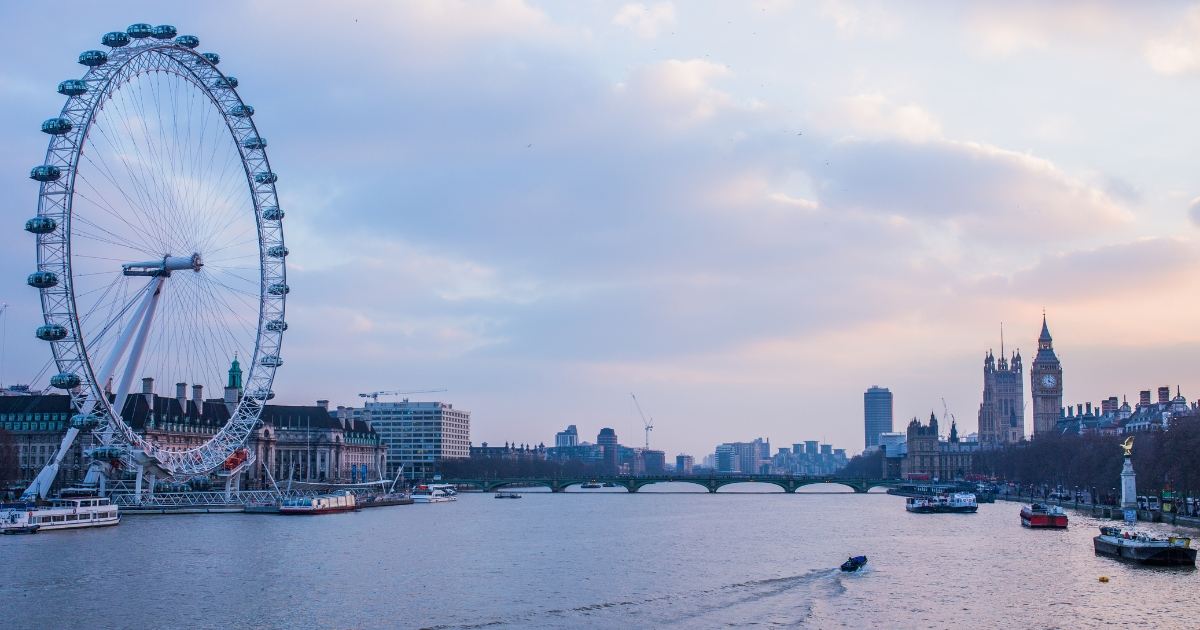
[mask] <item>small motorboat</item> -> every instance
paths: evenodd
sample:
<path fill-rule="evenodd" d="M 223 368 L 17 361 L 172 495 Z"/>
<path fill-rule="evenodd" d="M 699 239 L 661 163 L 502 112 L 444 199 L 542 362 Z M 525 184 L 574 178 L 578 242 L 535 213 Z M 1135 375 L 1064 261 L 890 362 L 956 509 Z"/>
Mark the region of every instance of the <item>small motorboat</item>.
<path fill-rule="evenodd" d="M 17 526 L 5 528 L 2 531 L 3 534 L 8 535 L 34 534 L 38 533 L 40 526 L 35 524 L 31 524 L 27 525 Z"/>
<path fill-rule="evenodd" d="M 867 562 L 867 556 L 852 556 L 845 562 L 840 567 L 843 572 L 855 572 L 862 568 Z"/>

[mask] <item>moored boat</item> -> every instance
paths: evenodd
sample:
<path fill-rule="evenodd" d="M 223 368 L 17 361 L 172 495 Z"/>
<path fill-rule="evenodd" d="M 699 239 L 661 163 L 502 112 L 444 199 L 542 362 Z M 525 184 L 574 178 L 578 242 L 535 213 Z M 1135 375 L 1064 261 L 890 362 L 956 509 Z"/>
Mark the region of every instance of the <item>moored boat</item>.
<path fill-rule="evenodd" d="M 423 484 L 416 487 L 410 495 L 414 503 L 436 503 L 456 501 L 456 496 L 451 494 L 452 489 L 447 487 L 443 484 L 433 485 L 435 484 L 425 485 Z"/>
<path fill-rule="evenodd" d="M 336 493 L 285 499 L 280 506 L 278 513 L 288 515 L 311 515 L 353 511 L 357 508 L 355 496 L 349 490 Z"/>
<path fill-rule="evenodd" d="M 1033 528 L 1066 528 L 1068 524 L 1068 517 L 1062 507 L 1038 503 L 1033 503 L 1022 507 L 1020 514 L 1022 526 Z"/>
<path fill-rule="evenodd" d="M 906 510 L 913 513 L 973 513 L 977 511 L 978 507 L 974 493 L 957 492 L 950 494 L 943 494 L 932 496 L 906 497 Z"/>
<path fill-rule="evenodd" d="M 1172 566 L 1195 566 L 1197 551 L 1190 547 L 1191 538 L 1174 536 L 1168 537 L 1155 536 L 1145 532 L 1125 531 L 1118 527 L 1102 526 L 1099 534 L 1093 538 L 1095 553 L 1132 561 L 1142 564 Z"/>
<path fill-rule="evenodd" d="M 104 497 L 86 496 L 53 499 L 48 505 L 37 505 L 33 503 L 23 503 L 5 504 L 0 507 L 0 533 L 33 533 L 52 530 L 110 526 L 119 524 L 120 520 L 119 508 Z"/>

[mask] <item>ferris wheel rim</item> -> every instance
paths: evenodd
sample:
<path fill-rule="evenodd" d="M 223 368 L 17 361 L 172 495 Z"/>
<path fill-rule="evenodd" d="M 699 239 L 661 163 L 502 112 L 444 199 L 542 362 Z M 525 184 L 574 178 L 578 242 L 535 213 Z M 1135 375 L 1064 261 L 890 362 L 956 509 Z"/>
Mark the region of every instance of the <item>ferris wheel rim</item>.
<path fill-rule="evenodd" d="M 278 247 L 286 255 L 275 180 L 261 135 L 250 116 L 233 114 L 236 106 L 253 112 L 236 90 L 237 82 L 216 68 L 219 56 L 193 50 L 199 41 L 192 36 L 160 37 L 158 32 L 175 34 L 174 26 L 153 27 L 154 39 L 134 34 L 135 27 L 152 28 L 141 24 L 131 26 L 122 44 L 119 32 L 106 34 L 103 41 L 113 52 L 87 51 L 80 55 L 80 63 L 90 67 L 81 79 L 64 81 L 58 90 L 68 97 L 57 120 L 71 122 L 66 133 L 51 136 L 44 163 L 31 173 L 32 179 L 42 168 L 37 217 L 58 220 L 57 232 L 37 233 L 37 274 L 57 274 L 56 283 L 43 276 L 47 286 L 38 286 L 43 312 L 49 342 L 60 377 L 72 374 L 77 382 L 70 392 L 73 407 L 80 412 L 90 400 L 97 422 L 92 432 L 103 446 L 115 445 L 142 451 L 172 476 L 185 477 L 210 472 L 243 444 L 256 425 L 271 391 L 276 370 L 282 363 L 279 352 L 286 323 L 286 266 L 282 258 L 268 255 L 268 248 Z M 152 71 L 172 72 L 199 90 L 223 118 L 244 170 L 257 232 L 259 279 L 257 326 L 246 378 L 246 395 L 241 396 L 225 425 L 201 445 L 181 450 L 166 449 L 133 430 L 110 401 L 96 375 L 95 358 L 88 349 L 75 294 L 75 267 L 71 251 L 75 178 L 97 114 L 123 84 Z M 73 383 L 71 378 L 59 378 L 60 385 Z"/>

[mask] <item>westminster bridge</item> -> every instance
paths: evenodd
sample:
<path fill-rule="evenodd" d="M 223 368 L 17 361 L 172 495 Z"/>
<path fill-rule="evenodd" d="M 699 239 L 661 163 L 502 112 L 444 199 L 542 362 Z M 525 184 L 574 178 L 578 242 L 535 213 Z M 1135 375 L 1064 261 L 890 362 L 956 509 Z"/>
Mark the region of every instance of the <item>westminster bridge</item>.
<path fill-rule="evenodd" d="M 622 487 L 631 493 L 635 493 L 645 486 L 658 483 L 688 483 L 702 486 L 712 494 L 725 486 L 743 483 L 765 483 L 777 486 L 787 493 L 795 493 L 798 489 L 808 485 L 825 484 L 841 485 L 852 489 L 854 493 L 865 493 L 875 487 L 892 488 L 911 483 L 898 480 L 871 480 L 830 476 L 758 475 L 701 476 L 689 475 L 613 475 L 609 476 L 568 477 L 516 477 L 460 478 L 444 479 L 439 482 L 488 492 L 509 487 L 547 487 L 554 493 L 562 492 L 571 486 L 593 483 Z"/>

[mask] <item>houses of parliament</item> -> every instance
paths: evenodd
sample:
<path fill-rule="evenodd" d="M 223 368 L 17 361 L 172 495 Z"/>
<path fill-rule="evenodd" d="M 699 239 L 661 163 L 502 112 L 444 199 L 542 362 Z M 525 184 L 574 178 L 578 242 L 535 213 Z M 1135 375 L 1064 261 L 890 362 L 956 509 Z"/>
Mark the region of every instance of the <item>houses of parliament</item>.
<path fill-rule="evenodd" d="M 1005 353 L 1002 340 L 1000 357 L 996 358 L 989 349 L 984 360 L 984 390 L 978 416 L 979 442 L 985 446 L 995 446 L 1019 442 L 1025 438 L 1025 410 L 1023 383 L 1023 361 L 1018 349 L 1009 358 Z M 1053 341 L 1044 315 L 1038 342 L 1038 350 L 1029 372 L 1032 401 L 1034 435 L 1053 432 L 1061 414 L 1063 395 L 1062 366 L 1053 349 Z"/>

